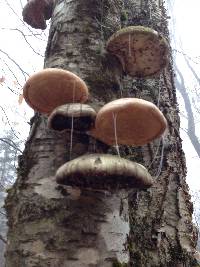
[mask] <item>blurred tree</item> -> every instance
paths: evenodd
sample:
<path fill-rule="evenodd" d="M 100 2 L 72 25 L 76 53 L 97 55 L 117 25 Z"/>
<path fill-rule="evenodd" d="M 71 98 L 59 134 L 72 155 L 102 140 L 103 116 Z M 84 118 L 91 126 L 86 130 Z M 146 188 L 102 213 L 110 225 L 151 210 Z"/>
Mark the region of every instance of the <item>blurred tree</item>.
<path fill-rule="evenodd" d="M 12 129 L 8 130 L 6 130 L 2 131 L 2 136 L 0 139 L 0 267 L 4 267 L 4 255 L 6 240 L 7 227 L 6 225 L 7 221 L 5 211 L 3 207 L 4 205 L 4 200 L 6 196 L 5 190 L 9 188 L 14 182 L 16 178 L 17 170 L 17 157 L 20 151 L 20 145 L 22 142 L 17 138 L 16 134 Z"/>
<path fill-rule="evenodd" d="M 13 130 L 6 130 L 2 139 L 1 137 L 0 148 L 0 179 L 2 187 L 3 188 L 4 187 L 11 186 L 14 182 L 16 178 L 16 165 L 17 157 L 20 151 L 20 146 L 22 142 L 18 139 L 16 137 L 15 131 L 14 133 Z"/>
<path fill-rule="evenodd" d="M 182 40 L 176 28 L 176 17 L 174 13 L 174 8 L 175 0 L 168 0 L 169 12 L 171 16 L 171 24 L 170 31 L 172 42 L 174 62 L 176 77 L 175 81 L 177 89 L 180 93 L 184 103 L 184 108 L 186 112 L 187 128 L 183 129 L 187 134 L 199 158 L 200 156 L 200 138 L 196 129 L 196 125 L 199 121 L 198 115 L 200 110 L 199 105 L 199 90 L 195 89 L 200 86 L 200 80 L 198 72 L 198 59 L 193 59 L 188 55 L 185 52 L 183 47 Z M 186 64 L 186 69 L 181 65 L 179 64 L 180 60 L 180 56 Z M 185 73 L 189 74 L 185 77 Z M 196 68 L 193 66 L 196 65 Z M 190 77 L 190 79 L 187 78 Z"/>

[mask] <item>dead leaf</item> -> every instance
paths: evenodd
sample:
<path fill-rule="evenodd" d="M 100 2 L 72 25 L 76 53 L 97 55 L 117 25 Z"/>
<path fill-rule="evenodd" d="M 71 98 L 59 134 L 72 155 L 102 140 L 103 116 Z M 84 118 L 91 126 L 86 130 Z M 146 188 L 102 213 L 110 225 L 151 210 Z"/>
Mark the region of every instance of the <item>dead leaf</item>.
<path fill-rule="evenodd" d="M 23 101 L 24 97 L 23 98 L 23 94 L 20 94 L 18 100 L 18 104 L 21 105 Z"/>
<path fill-rule="evenodd" d="M 5 77 L 3 75 L 0 79 L 0 84 L 4 82 L 5 81 Z"/>
<path fill-rule="evenodd" d="M 17 81 L 14 80 L 13 82 L 14 86 L 17 86 L 18 85 Z"/>

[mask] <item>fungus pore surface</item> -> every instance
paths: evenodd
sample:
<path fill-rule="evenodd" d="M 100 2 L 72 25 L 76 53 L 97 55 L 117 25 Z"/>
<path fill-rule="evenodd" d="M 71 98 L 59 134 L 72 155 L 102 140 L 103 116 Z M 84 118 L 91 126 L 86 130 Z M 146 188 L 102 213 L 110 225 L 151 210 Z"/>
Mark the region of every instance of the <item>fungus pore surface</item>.
<path fill-rule="evenodd" d="M 131 76 L 136 77 L 150 77 L 159 74 L 168 62 L 168 44 L 166 40 L 159 33 L 152 29 L 146 27 L 140 26 L 129 26 L 129 27 L 121 29 L 111 36 L 107 43 L 107 49 L 110 53 L 115 55 L 120 61 L 122 65 L 125 72 Z"/>
<path fill-rule="evenodd" d="M 152 185 L 153 181 L 151 177 L 146 168 L 139 164 L 113 155 L 105 154 L 87 154 L 70 161 L 60 167 L 56 173 L 56 177 L 57 183 L 62 184 L 81 187 L 85 188 L 89 188 L 103 190 L 115 190 L 124 188 L 139 188 L 144 189 L 149 187 Z"/>
<path fill-rule="evenodd" d="M 66 104 L 59 107 L 54 110 L 51 114 L 48 119 L 48 127 L 58 131 L 60 131 L 68 129 L 72 129 L 79 131 L 87 131 L 94 127 L 95 120 L 96 114 L 95 110 L 90 106 L 85 104 L 73 103 L 75 104 Z"/>

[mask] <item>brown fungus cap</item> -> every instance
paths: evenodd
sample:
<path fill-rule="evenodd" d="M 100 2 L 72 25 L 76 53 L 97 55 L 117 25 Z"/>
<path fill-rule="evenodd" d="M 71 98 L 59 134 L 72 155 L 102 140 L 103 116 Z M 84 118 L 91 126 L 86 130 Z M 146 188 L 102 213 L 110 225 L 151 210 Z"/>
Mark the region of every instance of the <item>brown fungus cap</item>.
<path fill-rule="evenodd" d="M 139 188 L 144 189 L 150 187 L 153 183 L 152 177 L 151 177 L 146 168 L 139 164 L 113 155 L 105 154 L 87 154 L 89 155 L 84 155 L 73 160 L 68 162 L 60 167 L 57 171 L 56 176 L 57 183 L 62 184 L 81 187 L 86 188 L 98 189 L 103 190 L 110 190 L 134 188 Z"/>
<path fill-rule="evenodd" d="M 42 29 L 42 30 L 46 29 L 47 25 L 46 24 L 46 20 L 50 19 L 52 15 L 53 10 L 54 0 L 29 0 L 23 9 L 22 15 L 25 22 L 32 27 L 38 29 Z"/>
<path fill-rule="evenodd" d="M 86 85 L 83 80 L 76 75 L 71 72 L 64 70 L 52 68 L 48 68 L 50 69 L 45 69 L 34 74 L 27 80 L 23 88 L 23 94 L 25 99 L 29 106 L 33 108 L 34 110 L 39 112 L 48 114 L 52 112 L 55 108 L 61 105 L 68 103 L 75 103 L 79 102 L 82 103 L 86 101 L 88 97 L 88 89 Z"/>
<path fill-rule="evenodd" d="M 116 145 L 116 136 L 117 138 L 117 143 L 123 145 L 133 145 L 137 146 L 146 144 L 155 139 L 163 134 L 167 126 L 167 122 L 165 118 L 159 109 L 152 103 L 148 101 L 142 99 L 134 98 L 123 98 L 112 101 L 101 108 L 97 114 L 95 125 L 95 130 L 90 134 L 99 139 L 109 145 Z"/>
<path fill-rule="evenodd" d="M 74 130 L 83 131 L 87 131 L 93 128 L 95 121 L 96 115 L 96 111 L 90 106 L 85 104 L 75 103 L 70 103 L 72 104 L 67 104 L 57 107 L 51 114 L 48 119 L 48 124 L 49 128 L 51 128 L 55 130 L 60 131 L 67 129 L 71 129 L 72 127 L 72 120 L 73 122 L 73 128 Z"/>
<path fill-rule="evenodd" d="M 141 26 L 132 26 L 125 28 L 121 29 L 111 36 L 107 43 L 107 50 L 112 54 L 118 57 L 122 65 L 125 72 L 131 76 L 136 77 L 150 77 L 160 73 L 161 71 L 166 65 L 168 61 L 168 45 L 166 40 L 153 29 Z"/>

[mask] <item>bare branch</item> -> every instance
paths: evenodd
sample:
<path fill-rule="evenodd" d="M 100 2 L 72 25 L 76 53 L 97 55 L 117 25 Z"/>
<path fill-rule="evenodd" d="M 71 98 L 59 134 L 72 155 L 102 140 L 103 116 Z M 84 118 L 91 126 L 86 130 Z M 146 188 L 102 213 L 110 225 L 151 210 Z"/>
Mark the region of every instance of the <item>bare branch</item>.
<path fill-rule="evenodd" d="M 4 59 L 1 59 L 2 62 L 3 60 L 3 62 L 6 66 L 10 72 L 14 77 L 20 87 L 22 87 L 22 86 L 19 82 L 15 74 L 11 69 Z M 1 70 L 5 72 L 4 73 L 6 72 L 3 70 Z"/>
<path fill-rule="evenodd" d="M 196 72 L 190 63 L 187 57 L 185 55 L 184 58 L 188 67 L 191 71 L 193 75 L 197 81 L 200 86 L 200 79 Z"/>
<path fill-rule="evenodd" d="M 196 64 L 200 64 L 200 60 L 199 62 L 196 61 L 191 57 L 187 54 L 182 51 L 183 50 L 172 49 L 173 52 L 176 52 L 184 56 L 184 58 L 188 59 L 186 60 L 191 60 L 192 62 Z M 194 57 L 194 58 L 199 60 L 199 57 Z"/>
<path fill-rule="evenodd" d="M 194 148 L 199 157 L 200 157 L 200 144 L 197 136 L 195 132 L 196 128 L 195 126 L 195 122 L 193 112 L 191 105 L 191 102 L 186 88 L 184 79 L 182 74 L 175 63 L 175 69 L 178 75 L 179 75 L 180 81 L 176 78 L 176 86 L 178 90 L 183 98 L 185 106 L 186 112 L 187 112 L 188 122 L 187 133 Z"/>
<path fill-rule="evenodd" d="M 20 152 L 22 154 L 23 153 L 18 147 L 11 139 L 5 138 L 0 138 L 0 142 L 1 141 L 7 144 L 12 147 L 16 150 Z"/>
<path fill-rule="evenodd" d="M 22 23 L 29 31 L 34 36 L 39 40 L 45 41 L 43 39 L 38 37 L 38 33 L 37 35 L 31 30 L 32 29 L 28 27 L 26 23 L 22 20 L 12 7 L 7 0 L 3 0 L 5 1 L 7 5 L 17 17 Z"/>
<path fill-rule="evenodd" d="M 4 242 L 6 245 L 7 242 L 5 238 L 0 234 L 0 240 Z"/>
<path fill-rule="evenodd" d="M 20 1 L 21 9 L 23 9 L 23 5 L 21 0 Z"/>
<path fill-rule="evenodd" d="M 40 55 L 38 56 L 44 57 L 44 56 L 37 52 L 31 45 L 27 39 L 24 33 L 20 30 L 16 28 L 0 28 L 1 29 L 5 30 L 16 31 L 20 33 L 23 37 L 25 41 L 35 54 Z"/>
<path fill-rule="evenodd" d="M 11 129 L 15 137 L 20 140 L 20 139 L 16 134 L 11 124 L 10 123 L 10 122 L 4 109 L 1 105 L 0 107 L 2 110 L 4 114 Z"/>
<path fill-rule="evenodd" d="M 3 214 L 1 215 L 6 216 L 6 214 L 0 210 L 0 214 Z"/>
<path fill-rule="evenodd" d="M 15 65 L 19 68 L 23 75 L 26 82 L 27 77 L 26 76 L 27 74 L 28 78 L 30 76 L 27 72 L 23 70 L 17 62 L 9 56 L 9 54 L 0 49 L 0 52 L 7 56 Z"/>

